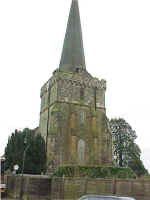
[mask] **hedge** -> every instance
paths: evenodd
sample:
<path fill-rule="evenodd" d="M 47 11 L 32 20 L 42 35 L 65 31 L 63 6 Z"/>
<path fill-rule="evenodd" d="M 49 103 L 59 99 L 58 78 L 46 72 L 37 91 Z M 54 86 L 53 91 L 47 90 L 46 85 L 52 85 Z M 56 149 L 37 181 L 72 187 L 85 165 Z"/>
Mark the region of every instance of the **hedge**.
<path fill-rule="evenodd" d="M 73 166 L 69 165 L 71 166 L 61 166 L 56 169 L 56 170 L 53 174 L 53 176 L 60 177 L 64 177 L 62 176 L 69 177 L 81 177 L 98 178 L 113 178 L 111 177 L 120 178 L 133 178 L 134 176 L 134 175 L 133 171 L 129 168 L 122 167 L 108 166 Z"/>

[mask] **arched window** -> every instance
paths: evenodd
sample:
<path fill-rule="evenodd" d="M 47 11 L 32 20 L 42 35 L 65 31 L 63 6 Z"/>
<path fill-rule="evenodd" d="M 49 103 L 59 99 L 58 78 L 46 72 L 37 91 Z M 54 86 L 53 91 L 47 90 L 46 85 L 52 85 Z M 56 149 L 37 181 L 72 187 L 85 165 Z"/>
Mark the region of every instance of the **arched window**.
<path fill-rule="evenodd" d="M 80 139 L 78 142 L 78 150 L 77 148 L 78 156 L 78 164 L 84 164 L 85 150 L 85 144 L 84 140 Z"/>
<path fill-rule="evenodd" d="M 85 113 L 86 112 L 82 111 L 80 113 L 80 122 L 83 124 L 85 121 Z"/>

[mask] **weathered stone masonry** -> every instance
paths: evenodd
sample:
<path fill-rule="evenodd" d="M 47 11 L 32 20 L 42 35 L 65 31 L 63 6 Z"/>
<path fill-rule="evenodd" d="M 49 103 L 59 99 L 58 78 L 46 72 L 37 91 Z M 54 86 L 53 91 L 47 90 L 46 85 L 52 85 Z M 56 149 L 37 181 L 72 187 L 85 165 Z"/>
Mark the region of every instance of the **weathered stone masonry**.
<path fill-rule="evenodd" d="M 40 131 L 46 142 L 47 150 L 47 161 L 49 168 L 49 172 L 54 170 L 57 166 L 66 164 L 83 165 L 97 165 L 104 164 L 109 165 L 112 161 L 112 141 L 108 121 L 106 116 L 105 101 L 106 80 L 100 80 L 91 76 L 87 71 L 85 65 L 84 51 L 83 47 L 81 26 L 79 13 L 78 2 L 77 0 L 73 0 L 69 17 L 67 29 L 59 68 L 54 71 L 53 75 L 46 84 L 45 83 L 41 90 L 41 103 L 40 126 Z"/>
<path fill-rule="evenodd" d="M 24 176 L 23 187 L 23 199 L 34 200 L 32 199 L 41 200 L 75 200 L 83 195 L 88 194 L 106 194 L 127 195 L 132 196 L 136 198 L 136 200 L 150 200 L 150 180 L 134 179 L 103 179 L 79 178 L 80 177 L 72 178 L 54 178 L 52 179 L 47 176 Z M 20 192 L 20 186 L 21 176 L 8 176 L 7 179 L 8 192 L 7 190 L 8 197 L 18 199 Z"/>

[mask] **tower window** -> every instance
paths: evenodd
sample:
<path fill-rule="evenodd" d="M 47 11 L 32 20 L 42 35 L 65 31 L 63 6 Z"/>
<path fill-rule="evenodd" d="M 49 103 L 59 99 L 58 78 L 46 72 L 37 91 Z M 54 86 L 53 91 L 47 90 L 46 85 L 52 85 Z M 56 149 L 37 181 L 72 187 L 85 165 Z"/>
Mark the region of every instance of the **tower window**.
<path fill-rule="evenodd" d="M 78 155 L 77 159 L 78 157 L 78 164 L 83 164 L 84 163 L 85 151 L 85 141 L 81 139 L 78 141 L 77 151 Z"/>
<path fill-rule="evenodd" d="M 80 99 L 83 100 L 84 100 L 84 89 L 82 87 L 80 90 Z"/>
<path fill-rule="evenodd" d="M 80 115 L 80 119 L 81 123 L 84 123 L 85 121 L 85 112 L 81 111 Z"/>
<path fill-rule="evenodd" d="M 79 73 L 82 71 L 82 66 L 77 66 L 75 69 L 76 72 Z"/>
<path fill-rule="evenodd" d="M 76 67 L 76 71 L 78 74 L 80 69 L 78 67 L 77 69 Z"/>

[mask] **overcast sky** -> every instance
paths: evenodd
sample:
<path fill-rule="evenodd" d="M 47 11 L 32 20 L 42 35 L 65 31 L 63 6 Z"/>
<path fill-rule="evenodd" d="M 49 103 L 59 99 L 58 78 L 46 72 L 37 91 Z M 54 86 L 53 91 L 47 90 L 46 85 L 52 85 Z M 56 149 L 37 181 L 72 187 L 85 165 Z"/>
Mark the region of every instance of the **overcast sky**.
<path fill-rule="evenodd" d="M 79 0 L 80 11 L 82 24 L 84 45 L 87 70 L 94 76 L 100 79 L 107 79 L 106 104 L 107 114 L 108 118 L 121 117 L 125 119 L 132 127 L 135 130 L 138 137 L 136 142 L 140 147 L 142 151 L 142 158 L 146 167 L 150 171 L 150 110 L 150 75 L 149 71 L 150 65 L 150 0 Z M 53 71 L 59 66 L 60 59 L 70 6 L 72 0 L 2 0 L 0 3 L 0 68 L 1 72 L 0 85 L 1 101 L 0 106 L 0 155 L 3 154 L 8 138 L 15 129 L 22 129 L 26 127 L 33 128 L 39 126 L 40 100 L 40 88 L 51 76 Z"/>

